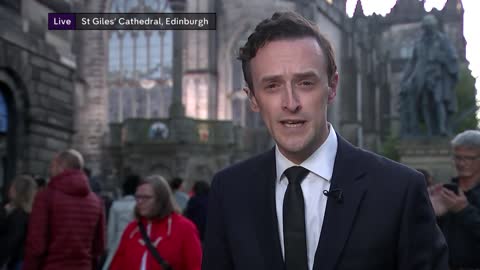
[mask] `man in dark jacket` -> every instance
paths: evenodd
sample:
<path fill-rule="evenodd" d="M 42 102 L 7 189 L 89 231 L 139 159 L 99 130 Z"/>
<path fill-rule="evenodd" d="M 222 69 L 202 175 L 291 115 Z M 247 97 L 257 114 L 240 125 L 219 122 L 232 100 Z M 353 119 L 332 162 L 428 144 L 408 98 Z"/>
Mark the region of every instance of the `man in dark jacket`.
<path fill-rule="evenodd" d="M 421 174 L 407 167 L 353 146 L 336 133 L 333 125 L 327 121 L 328 108 L 335 98 L 339 79 L 332 46 L 315 24 L 293 12 L 278 12 L 259 23 L 239 52 L 246 83 L 245 89 L 252 111 L 259 112 L 276 146 L 269 151 L 224 169 L 213 177 L 209 198 L 202 270 L 232 269 L 269 270 L 448 270 L 447 247 L 439 229 L 429 200 L 424 179 Z"/>
<path fill-rule="evenodd" d="M 183 214 L 192 221 L 197 227 L 200 237 L 200 239 L 203 243 L 207 215 L 208 203 L 208 195 L 210 187 L 208 183 L 204 181 L 196 181 L 193 188 L 194 195 L 190 199 L 187 204 L 187 206 Z"/>
<path fill-rule="evenodd" d="M 453 157 L 458 176 L 453 179 L 453 185 L 442 186 L 441 184 L 436 185 L 431 188 L 430 197 L 441 228 L 448 243 L 450 255 L 450 265 L 452 270 L 463 269 L 480 269 L 480 257 L 477 255 L 480 250 L 480 187 L 479 183 L 480 179 L 480 131 L 474 130 L 468 130 L 457 135 L 451 142 L 453 149 Z"/>
<path fill-rule="evenodd" d="M 35 198 L 29 224 L 25 254 L 24 270 L 59 270 L 63 269 L 76 270 L 93 270 L 98 263 L 99 257 L 103 254 L 105 246 L 105 217 L 102 201 L 90 189 L 87 179 L 83 171 L 83 158 L 76 150 L 69 150 L 59 153 L 53 160 L 50 167 L 51 178 L 47 187 L 39 192 Z"/>

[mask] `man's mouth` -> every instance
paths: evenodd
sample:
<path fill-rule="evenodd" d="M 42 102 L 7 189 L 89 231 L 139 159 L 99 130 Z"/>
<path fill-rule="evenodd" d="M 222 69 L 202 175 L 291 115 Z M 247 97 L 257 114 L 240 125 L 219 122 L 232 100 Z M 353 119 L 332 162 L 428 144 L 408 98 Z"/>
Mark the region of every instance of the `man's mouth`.
<path fill-rule="evenodd" d="M 279 122 L 286 127 L 290 128 L 294 128 L 302 126 L 307 121 L 303 120 L 283 120 Z"/>

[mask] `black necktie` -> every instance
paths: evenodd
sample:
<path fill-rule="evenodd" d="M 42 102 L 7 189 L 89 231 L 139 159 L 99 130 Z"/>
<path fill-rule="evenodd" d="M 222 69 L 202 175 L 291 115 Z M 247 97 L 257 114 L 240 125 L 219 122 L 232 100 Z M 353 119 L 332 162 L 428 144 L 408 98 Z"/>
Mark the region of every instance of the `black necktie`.
<path fill-rule="evenodd" d="M 304 198 L 300 184 L 310 171 L 300 166 L 294 166 L 287 169 L 284 173 L 288 179 L 289 183 L 286 191 L 283 203 L 283 228 L 285 252 L 285 260 L 286 270 L 308 270 L 308 265 L 306 241 L 305 214 Z"/>

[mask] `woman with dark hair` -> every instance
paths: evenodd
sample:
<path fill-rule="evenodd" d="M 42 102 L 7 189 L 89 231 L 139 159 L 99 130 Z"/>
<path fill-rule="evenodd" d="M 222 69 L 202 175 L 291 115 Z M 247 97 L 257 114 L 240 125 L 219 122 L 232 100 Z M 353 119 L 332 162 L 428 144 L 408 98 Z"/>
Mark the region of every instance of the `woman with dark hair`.
<path fill-rule="evenodd" d="M 138 185 L 135 196 L 136 201 L 135 212 L 136 220 L 130 223 L 123 233 L 119 246 L 110 266 L 109 270 L 129 270 L 133 269 L 164 270 L 172 269 L 177 270 L 201 270 L 201 247 L 197 229 L 193 223 L 179 214 L 168 183 L 163 177 L 155 175 L 149 177 Z"/>
<path fill-rule="evenodd" d="M 1 208 L 1 214 L 4 218 L 0 221 L 2 230 L 0 232 L 0 269 L 6 266 L 6 270 L 17 270 L 21 269 L 22 262 L 23 258 L 24 246 L 28 225 L 28 218 L 32 208 L 33 200 L 37 187 L 35 181 L 31 176 L 23 175 L 15 178 L 10 187 L 8 196 L 10 200 L 8 204 Z"/>

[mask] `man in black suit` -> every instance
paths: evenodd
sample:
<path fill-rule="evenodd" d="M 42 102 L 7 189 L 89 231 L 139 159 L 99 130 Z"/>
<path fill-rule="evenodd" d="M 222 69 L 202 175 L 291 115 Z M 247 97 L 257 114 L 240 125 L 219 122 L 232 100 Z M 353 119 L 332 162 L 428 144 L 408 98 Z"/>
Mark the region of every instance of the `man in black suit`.
<path fill-rule="evenodd" d="M 335 98 L 338 79 L 332 47 L 313 24 L 296 13 L 288 12 L 275 14 L 258 25 L 240 52 L 243 71 L 248 86 L 246 90 L 252 110 L 260 113 L 276 145 L 272 150 L 225 169 L 215 175 L 211 187 L 204 253 L 203 270 L 241 269 L 246 270 L 280 269 L 291 270 L 434 270 L 447 269 L 448 256 L 445 241 L 436 224 L 423 177 L 420 173 L 382 157 L 354 147 L 337 134 L 331 124 L 327 122 L 327 107 Z"/>

